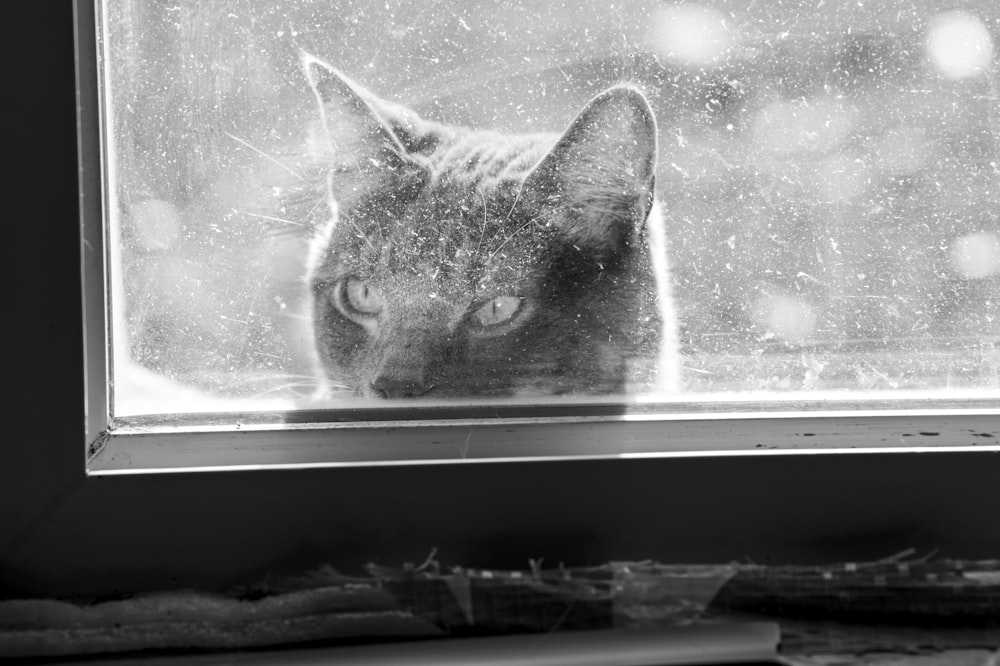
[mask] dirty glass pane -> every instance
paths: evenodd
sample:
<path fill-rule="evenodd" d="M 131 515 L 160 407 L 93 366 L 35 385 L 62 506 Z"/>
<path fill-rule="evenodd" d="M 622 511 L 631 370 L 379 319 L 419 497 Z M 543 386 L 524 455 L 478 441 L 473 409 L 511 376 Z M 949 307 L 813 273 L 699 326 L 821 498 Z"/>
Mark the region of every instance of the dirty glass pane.
<path fill-rule="evenodd" d="M 658 2 L 491 2 L 447 0 L 425 3 L 230 0 L 216 3 L 107 0 L 102 15 L 116 414 L 337 404 L 360 399 L 649 394 L 694 402 L 708 396 L 855 395 L 990 395 L 999 388 L 1000 242 L 995 46 L 1000 8 L 991 0 L 971 1 L 954 11 L 929 0 L 872 3 L 841 0 Z"/>

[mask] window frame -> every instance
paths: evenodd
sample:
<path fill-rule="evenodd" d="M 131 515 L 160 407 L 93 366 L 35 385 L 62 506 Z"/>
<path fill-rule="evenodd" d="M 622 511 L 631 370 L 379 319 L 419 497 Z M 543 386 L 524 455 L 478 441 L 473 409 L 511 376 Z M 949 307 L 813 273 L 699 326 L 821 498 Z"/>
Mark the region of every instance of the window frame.
<path fill-rule="evenodd" d="M 715 415 L 666 420 L 571 416 L 564 422 L 422 422 L 413 428 L 441 449 L 458 450 L 473 432 L 525 444 L 543 440 L 561 446 L 578 436 L 590 445 L 612 441 L 624 450 L 611 454 L 590 449 L 569 459 L 521 454 L 496 465 L 497 455 L 480 456 L 478 465 L 402 464 L 356 466 L 323 459 L 330 433 L 307 424 L 291 432 L 250 424 L 243 433 L 223 429 L 186 432 L 162 423 L 140 431 L 110 429 L 103 389 L 107 371 L 106 318 L 102 234 L 92 223 L 101 216 L 100 175 L 93 167 L 100 145 L 95 63 L 78 56 L 79 171 L 56 181 L 59 214 L 81 219 L 82 231 L 52 240 L 54 249 L 77 258 L 41 277 L 24 313 L 31 315 L 39 299 L 51 306 L 48 325 L 17 332 L 28 357 L 47 357 L 61 371 L 61 382 L 27 370 L 22 374 L 7 464 L 0 473 L 0 522 L 10 527 L 0 539 L 0 589 L 55 595 L 103 595 L 186 585 L 217 585 L 258 575 L 278 563 L 336 561 L 360 566 L 369 557 L 394 565 L 438 545 L 451 563 L 471 566 L 524 565 L 524 553 L 572 562 L 630 558 L 693 561 L 837 559 L 901 546 L 937 547 L 954 556 L 974 557 L 1000 546 L 1000 530 L 990 516 L 972 513 L 991 500 L 1000 425 L 997 410 L 954 408 L 920 414 L 852 411 L 849 404 L 824 414 Z M 413 432 L 384 423 L 335 431 L 358 445 L 381 436 L 404 446 Z M 94 52 L 93 1 L 75 1 L 76 55 Z M 716 445 L 716 451 L 663 451 L 686 439 Z M 15 225 L 15 244 L 36 241 L 27 225 Z M 55 49 L 51 62 L 68 69 L 69 48 Z M 305 445 L 301 458 L 289 461 L 290 437 Z M 28 19 L 44 26 L 48 12 L 37 9 Z M 68 117 L 66 89 L 56 107 Z M 172 458 L 161 455 L 167 442 L 175 449 Z M 683 504 L 698 492 L 698 506 Z"/>
<path fill-rule="evenodd" d="M 111 301 L 108 297 L 109 280 L 106 259 L 106 231 L 104 216 L 108 199 L 108 186 L 104 181 L 105 113 L 100 99 L 99 86 L 96 4 L 74 2 L 76 56 L 77 138 L 80 183 L 81 289 L 84 343 L 85 426 L 88 457 L 94 455 L 107 435 L 110 424 L 109 380 L 111 376 L 110 355 Z"/>
<path fill-rule="evenodd" d="M 208 424 L 177 426 L 173 420 L 196 419 L 198 415 L 169 415 L 155 424 L 129 425 L 101 434 L 88 445 L 87 475 L 96 476 L 169 472 L 409 465 L 489 463 L 576 460 L 634 460 L 655 458 L 858 453 L 931 452 L 944 447 L 950 452 L 1000 450 L 993 442 L 1000 434 L 998 410 L 941 409 L 916 415 L 906 410 L 799 412 L 639 415 L 497 418 L 434 419 L 303 424 L 268 423 L 267 419 L 255 424 L 251 415 L 216 415 Z"/>
<path fill-rule="evenodd" d="M 924 452 L 946 444 L 951 450 L 989 449 L 992 438 L 1000 433 L 1000 402 L 984 393 L 973 399 L 899 398 L 890 393 L 841 397 L 804 393 L 776 394 L 771 402 L 698 396 L 699 403 L 683 398 L 676 402 L 624 402 L 619 398 L 568 403 L 558 400 L 516 405 L 497 403 L 438 406 L 361 407 L 329 412 L 268 412 L 111 418 L 109 408 L 113 401 L 106 390 L 116 359 L 109 338 L 117 296 L 107 299 L 114 282 L 102 260 L 116 249 L 104 219 L 115 185 L 110 180 L 106 109 L 100 97 L 100 46 L 95 33 L 102 18 L 88 2 L 78 24 L 82 215 L 87 404 L 87 475 L 110 475 L 173 471 L 404 464 L 667 457 L 826 450 L 830 452 L 911 450 Z"/>
<path fill-rule="evenodd" d="M 888 452 L 902 448 L 923 453 L 945 445 L 950 451 L 1000 450 L 989 442 L 1000 435 L 1000 404 L 993 396 L 945 400 L 923 397 L 885 398 L 892 394 L 831 397 L 802 394 L 775 395 L 773 401 L 707 398 L 704 402 L 624 403 L 618 398 L 580 402 L 553 401 L 516 405 L 498 403 L 445 406 L 395 406 L 312 412 L 260 412 L 197 415 L 177 414 L 116 418 L 111 415 L 113 365 L 118 361 L 110 340 L 114 320 L 111 271 L 116 245 L 105 215 L 114 189 L 108 162 L 107 109 L 101 98 L 99 25 L 102 20 L 97 3 L 82 3 L 77 26 L 82 252 L 87 428 L 87 474 L 91 476 L 240 469 L 365 466 L 576 459 L 638 459 L 654 457 L 784 454 L 798 452 Z"/>

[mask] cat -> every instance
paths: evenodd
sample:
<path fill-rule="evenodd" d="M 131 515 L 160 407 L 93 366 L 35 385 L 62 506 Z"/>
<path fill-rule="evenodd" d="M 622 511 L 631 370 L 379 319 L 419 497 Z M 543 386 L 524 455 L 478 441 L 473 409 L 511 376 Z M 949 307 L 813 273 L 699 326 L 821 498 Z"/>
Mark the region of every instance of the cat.
<path fill-rule="evenodd" d="M 654 197 L 656 122 L 646 97 L 633 85 L 617 85 L 591 99 L 561 135 L 539 133 L 516 135 L 452 126 L 425 119 L 407 107 L 380 98 L 321 60 L 303 52 L 302 65 L 318 106 L 318 118 L 309 132 L 307 153 L 321 168 L 331 215 L 310 243 L 306 277 L 318 373 L 323 385 L 347 387 L 368 398 L 430 398 L 613 394 L 639 390 L 677 390 L 679 374 L 676 323 L 670 289 L 663 215 Z"/>

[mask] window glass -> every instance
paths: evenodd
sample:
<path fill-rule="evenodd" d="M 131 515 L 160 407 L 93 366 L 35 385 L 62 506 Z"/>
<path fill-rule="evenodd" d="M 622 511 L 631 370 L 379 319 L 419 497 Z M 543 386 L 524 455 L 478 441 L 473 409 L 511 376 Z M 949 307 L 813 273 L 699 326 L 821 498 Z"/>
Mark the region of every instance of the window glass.
<path fill-rule="evenodd" d="M 995 46 L 1000 8 L 991 0 L 945 10 L 936 2 L 741 1 L 403 2 L 147 2 L 106 0 L 102 18 L 116 414 L 334 405 L 362 398 L 517 399 L 643 395 L 694 402 L 714 396 L 851 395 L 991 395 L 1000 385 L 996 340 L 1000 321 L 1000 243 Z"/>

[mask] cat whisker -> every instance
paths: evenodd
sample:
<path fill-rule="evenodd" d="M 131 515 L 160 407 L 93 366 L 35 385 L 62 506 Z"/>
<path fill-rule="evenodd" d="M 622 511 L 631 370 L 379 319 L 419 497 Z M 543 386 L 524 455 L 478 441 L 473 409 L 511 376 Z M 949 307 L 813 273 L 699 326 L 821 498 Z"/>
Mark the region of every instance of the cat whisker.
<path fill-rule="evenodd" d="M 262 399 L 270 397 L 283 397 L 298 398 L 315 390 L 319 385 L 319 379 L 313 375 L 294 373 L 278 373 L 270 374 L 252 373 L 248 376 L 230 379 L 222 390 L 223 393 L 250 399 Z"/>
<path fill-rule="evenodd" d="M 377 252 L 376 248 L 367 236 L 352 218 L 350 221 L 352 225 L 358 233 L 359 237 L 364 241 L 373 252 Z"/>
<path fill-rule="evenodd" d="M 311 374 L 289 373 L 277 373 L 268 376 L 268 379 L 279 380 L 292 380 L 313 381 L 317 380 L 315 376 Z"/>
<path fill-rule="evenodd" d="M 252 399 L 259 399 L 290 394 L 294 397 L 301 397 L 307 395 L 313 391 L 318 387 L 318 383 L 315 382 L 311 383 L 290 383 L 274 386 L 255 393 L 248 397 Z"/>
<path fill-rule="evenodd" d="M 488 203 L 485 194 L 481 188 L 479 192 L 481 198 L 482 198 L 484 210 L 483 211 L 483 221 L 479 240 L 477 244 L 476 253 L 476 257 L 480 256 L 481 247 L 486 234 L 486 230 L 488 222 Z"/>
<path fill-rule="evenodd" d="M 523 190 L 523 185 L 517 192 L 508 212 L 499 226 L 501 230 L 504 229 L 511 218 L 520 200 Z M 516 230 L 511 236 L 504 240 L 500 247 L 502 247 L 508 240 L 521 231 L 524 227 L 522 227 Z M 497 249 L 487 260 L 486 264 L 488 265 L 500 248 Z M 498 231 L 491 239 L 491 243 L 499 236 L 500 232 Z M 527 223 L 532 223 L 539 218 L 535 217 Z"/>
<path fill-rule="evenodd" d="M 312 217 L 315 212 L 317 208 L 323 204 L 323 199 L 318 199 L 309 210 L 306 214 L 307 219 Z"/>
<path fill-rule="evenodd" d="M 295 319 L 312 322 L 313 318 L 312 315 L 308 314 L 298 313 L 286 311 L 281 313 L 281 316 L 286 318 Z"/>
<path fill-rule="evenodd" d="M 270 161 L 298 179 L 303 182 L 307 182 L 305 178 L 294 170 L 289 167 L 264 151 L 254 146 L 245 140 L 238 137 L 227 131 L 222 132 L 230 138 L 260 155 Z"/>
<path fill-rule="evenodd" d="M 351 224 L 357 232 L 358 236 L 362 239 L 373 252 L 377 253 L 376 247 L 371 241 L 366 233 L 361 229 L 353 218 L 349 218 Z M 327 188 L 328 192 L 332 193 L 333 189 L 333 172 L 327 173 Z M 334 215 L 336 215 L 337 208 L 335 204 L 333 205 Z M 330 200 L 335 202 L 335 197 L 330 194 Z"/>
<path fill-rule="evenodd" d="M 509 210 L 506 216 L 504 221 L 509 220 L 517 206 L 520 201 L 523 190 L 523 184 L 518 188 L 517 192 Z"/>
<path fill-rule="evenodd" d="M 540 217 L 536 216 L 528 220 L 504 239 L 490 255 L 484 264 L 489 265 L 496 256 L 503 248 L 506 244 L 520 233 L 526 228 L 533 224 L 535 224 Z"/>
<path fill-rule="evenodd" d="M 234 378 L 226 383 L 227 388 L 236 388 L 256 384 L 265 384 L 270 382 L 287 381 L 295 380 L 298 381 L 315 381 L 315 377 L 309 374 L 287 373 L 283 373 L 249 372 L 247 376 Z"/>
<path fill-rule="evenodd" d="M 304 227 L 307 225 L 287 219 L 266 215 L 246 212 L 245 214 L 251 217 L 254 217 L 271 221 L 273 221 L 296 226 L 300 227 Z"/>

